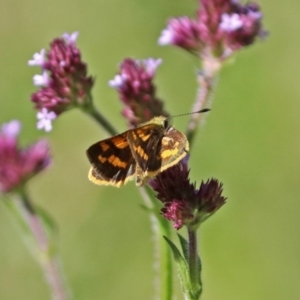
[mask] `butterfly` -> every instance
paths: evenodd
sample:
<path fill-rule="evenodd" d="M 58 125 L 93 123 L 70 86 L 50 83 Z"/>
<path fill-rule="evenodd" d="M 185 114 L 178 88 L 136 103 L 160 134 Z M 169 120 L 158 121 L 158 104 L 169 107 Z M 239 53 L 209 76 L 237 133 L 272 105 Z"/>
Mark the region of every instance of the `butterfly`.
<path fill-rule="evenodd" d="M 188 154 L 189 148 L 189 143 L 185 135 L 170 125 L 170 118 L 162 116 L 158 116 L 147 122 L 141 124 L 134 128 L 117 135 L 98 142 L 89 147 L 86 152 L 88 158 L 92 166 L 91 166 L 88 177 L 93 183 L 100 185 L 109 185 L 119 187 L 134 179 L 137 186 L 143 186 L 149 179 L 154 177 L 159 173 L 167 169 L 176 164 Z M 208 109 L 204 109 L 198 112 L 203 112 L 208 111 Z"/>

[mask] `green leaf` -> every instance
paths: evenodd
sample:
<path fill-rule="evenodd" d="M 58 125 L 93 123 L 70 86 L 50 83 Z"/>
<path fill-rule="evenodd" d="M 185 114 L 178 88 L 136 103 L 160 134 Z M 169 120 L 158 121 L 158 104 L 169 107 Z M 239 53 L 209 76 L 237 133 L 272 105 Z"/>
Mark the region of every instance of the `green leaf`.
<path fill-rule="evenodd" d="M 178 268 L 179 273 L 178 273 L 180 280 L 183 292 L 185 296 L 185 299 L 189 299 L 191 300 L 195 299 L 192 293 L 192 288 L 189 276 L 189 271 L 188 264 L 186 260 L 181 254 L 177 247 L 176 246 L 171 240 L 164 236 L 164 238 L 167 242 L 173 254 L 176 263 Z"/>
<path fill-rule="evenodd" d="M 45 254 L 41 255 L 41 250 L 39 247 L 36 236 L 34 235 L 32 226 L 34 218 L 37 218 L 34 226 L 41 226 L 40 230 L 44 231 L 45 237 L 48 243 L 47 256 L 51 257 L 57 254 L 57 233 L 58 231 L 55 223 L 48 213 L 40 208 L 31 206 L 32 207 L 28 207 L 25 200 L 28 200 L 26 192 L 23 191 L 23 193 L 13 195 L 11 199 L 7 198 L 4 203 L 10 214 L 13 219 L 13 222 L 16 226 L 21 236 L 29 250 L 32 254 L 34 258 L 38 260 Z"/>
<path fill-rule="evenodd" d="M 178 233 L 178 235 L 177 233 L 180 242 L 183 254 L 187 262 L 188 258 L 188 242 L 183 236 Z"/>
<path fill-rule="evenodd" d="M 8 199 L 8 198 L 4 200 L 4 203 L 9 212 L 16 222 L 18 224 L 16 224 L 19 230 L 26 236 L 31 236 L 31 232 L 30 228 L 27 223 L 24 219 L 22 214 L 18 208 L 17 204 L 15 200 L 16 199 Z"/>
<path fill-rule="evenodd" d="M 42 222 L 45 227 L 45 228 L 50 235 L 56 235 L 58 231 L 57 225 L 56 224 L 54 220 L 46 211 L 41 208 L 37 206 L 35 207 L 37 215 L 39 216 Z"/>
<path fill-rule="evenodd" d="M 50 255 L 57 255 L 58 241 L 58 228 L 54 220 L 46 211 L 41 208 L 36 206 L 35 209 L 37 215 L 40 219 L 43 227 L 44 228 L 46 233 L 49 246 L 48 253 Z"/>

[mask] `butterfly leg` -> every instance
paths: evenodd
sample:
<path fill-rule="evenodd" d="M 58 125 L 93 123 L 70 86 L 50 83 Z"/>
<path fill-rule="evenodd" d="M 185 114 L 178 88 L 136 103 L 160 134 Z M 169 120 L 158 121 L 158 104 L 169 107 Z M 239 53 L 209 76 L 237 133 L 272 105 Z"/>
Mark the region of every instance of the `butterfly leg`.
<path fill-rule="evenodd" d="M 136 173 L 135 171 L 136 180 L 136 186 L 142 186 L 146 183 L 149 178 L 139 165 L 137 163 L 136 168 Z"/>

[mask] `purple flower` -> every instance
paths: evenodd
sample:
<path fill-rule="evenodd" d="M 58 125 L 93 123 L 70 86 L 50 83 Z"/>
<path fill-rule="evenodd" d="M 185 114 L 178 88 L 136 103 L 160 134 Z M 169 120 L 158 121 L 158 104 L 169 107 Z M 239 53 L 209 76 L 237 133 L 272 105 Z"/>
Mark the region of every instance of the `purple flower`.
<path fill-rule="evenodd" d="M 177 46 L 193 52 L 197 52 L 198 50 L 203 48 L 203 44 L 201 40 L 200 31 L 198 25 L 196 21 L 188 18 L 189 17 L 182 17 L 175 19 L 169 19 L 167 28 L 163 30 L 159 38 L 158 42 L 161 46 L 170 44 Z"/>
<path fill-rule="evenodd" d="M 52 129 L 52 121 L 55 120 L 56 116 L 56 114 L 52 111 L 48 112 L 47 108 L 42 108 L 42 110 L 41 111 L 37 113 L 37 117 L 38 121 L 37 126 L 38 129 L 43 129 L 47 132 L 51 131 Z"/>
<path fill-rule="evenodd" d="M 243 25 L 243 23 L 239 15 L 237 14 L 236 13 L 231 15 L 224 13 L 222 16 L 221 22 L 219 26 L 220 28 L 221 29 L 227 32 L 232 32 L 242 27 Z"/>
<path fill-rule="evenodd" d="M 249 3 L 244 6 L 236 5 L 234 12 L 235 15 L 236 13 L 239 17 L 239 21 L 242 25 L 234 30 L 230 31 L 220 28 L 220 30 L 224 30 L 224 43 L 227 47 L 233 51 L 245 46 L 251 45 L 254 41 L 256 37 L 261 37 L 266 34 L 261 25 L 261 20 L 263 16 L 258 5 L 254 3 Z"/>
<path fill-rule="evenodd" d="M 183 159 L 180 163 L 157 175 L 155 179 L 150 182 L 151 187 L 157 192 L 156 197 L 165 205 L 161 210 L 163 216 L 174 223 L 174 228 L 179 229 L 184 225 L 190 227 L 196 228 L 203 222 L 220 208 L 225 202 L 226 198 L 222 194 L 222 183 L 215 179 L 209 179 L 206 183 L 202 182 L 199 189 L 196 189 L 195 184 L 189 182 L 189 171 L 187 165 L 187 160 Z"/>
<path fill-rule="evenodd" d="M 35 75 L 33 79 L 36 86 L 41 86 L 41 88 L 31 96 L 31 100 L 35 103 L 35 107 L 39 112 L 46 108 L 48 113 L 52 112 L 57 116 L 63 112 L 75 107 L 79 107 L 83 109 L 90 104 L 90 93 L 94 83 L 93 78 L 87 75 L 87 66 L 81 59 L 80 51 L 75 44 L 78 35 L 78 31 L 71 34 L 64 33 L 62 38 L 57 38 L 52 41 L 50 45 L 50 50 L 46 52 L 44 49 L 39 53 L 34 54 L 33 59 L 27 63 L 32 66 L 36 65 L 42 67 L 42 75 Z M 47 126 L 42 126 L 39 117 L 38 128 L 51 128 L 48 121 Z M 54 119 L 52 113 L 51 121 Z"/>
<path fill-rule="evenodd" d="M 33 80 L 33 82 L 35 86 L 46 86 L 48 85 L 50 81 L 49 80 L 49 76 L 47 72 L 45 71 L 43 71 L 42 75 L 34 75 Z"/>
<path fill-rule="evenodd" d="M 62 36 L 65 41 L 69 44 L 70 43 L 75 43 L 78 37 L 79 33 L 80 32 L 74 32 L 70 34 L 68 33 L 64 33 Z"/>
<path fill-rule="evenodd" d="M 212 54 L 217 57 L 225 57 L 235 51 L 254 42 L 255 38 L 262 36 L 263 32 L 261 22 L 262 14 L 258 5 L 254 3 L 250 3 L 243 5 L 237 1 L 233 0 L 199 0 L 200 9 L 199 7 L 196 19 L 191 19 L 187 17 L 182 17 L 169 20 L 167 28 L 163 30 L 158 42 L 161 45 L 171 44 L 202 56 Z"/>
<path fill-rule="evenodd" d="M 33 59 L 28 61 L 28 65 L 31 66 L 40 66 L 42 67 L 45 61 L 45 51 L 46 53 L 45 49 L 43 49 L 39 52 L 41 53 L 36 53 L 33 55 Z"/>
<path fill-rule="evenodd" d="M 126 74 L 120 74 L 122 75 L 117 74 L 113 79 L 109 81 L 109 86 L 113 87 L 111 88 L 115 88 L 117 89 L 122 87 L 122 86 L 125 82 L 127 77 Z"/>
<path fill-rule="evenodd" d="M 163 109 L 163 103 L 155 94 L 155 87 L 153 83 L 153 79 L 157 68 L 163 60 L 150 58 L 145 60 L 141 60 L 125 59 L 120 66 L 120 71 L 113 79 L 109 81 L 109 85 L 117 90 L 121 100 L 125 106 L 122 112 L 131 127 L 135 126 L 143 122 L 147 121 L 155 116 L 163 115 L 167 116 L 168 115 Z"/>
<path fill-rule="evenodd" d="M 140 62 L 140 65 L 145 68 L 145 70 L 148 75 L 153 77 L 155 74 L 157 67 L 162 63 L 162 59 L 147 58 L 149 59 L 145 59 Z"/>
<path fill-rule="evenodd" d="M 3 124 L 1 128 L 1 131 L 4 136 L 11 137 L 17 137 L 21 129 L 21 125 L 19 121 L 15 120 L 13 120 L 8 123 Z"/>
<path fill-rule="evenodd" d="M 46 141 L 41 140 L 29 146 L 29 147 L 20 149 L 18 145 L 18 134 L 21 127 L 20 122 L 15 120 L 2 125 L 0 132 L 0 193 L 6 193 L 11 192 L 16 190 L 24 184 L 25 182 L 48 166 L 50 162 L 49 147 Z"/>

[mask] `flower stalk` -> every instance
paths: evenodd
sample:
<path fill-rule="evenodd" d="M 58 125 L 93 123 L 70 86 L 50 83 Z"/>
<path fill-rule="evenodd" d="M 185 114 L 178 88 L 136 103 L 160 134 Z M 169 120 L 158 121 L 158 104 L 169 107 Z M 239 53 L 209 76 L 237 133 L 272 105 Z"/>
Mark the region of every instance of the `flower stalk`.
<path fill-rule="evenodd" d="M 164 236 L 171 237 L 171 229 L 168 221 L 162 218 L 158 215 L 154 215 L 155 219 L 158 221 L 159 229 L 156 233 L 156 237 L 159 238 L 159 255 L 160 262 L 159 260 L 160 266 L 160 300 L 171 300 L 173 293 L 173 266 L 171 254 L 169 247 L 165 241 Z"/>
<path fill-rule="evenodd" d="M 192 111 L 198 111 L 206 107 L 210 107 L 212 103 L 210 103 L 213 93 L 214 89 L 215 89 L 219 71 L 221 66 L 216 60 L 215 62 L 207 63 L 204 70 L 198 73 L 197 81 L 199 86 L 197 96 L 193 105 Z M 190 117 L 186 132 L 187 139 L 189 140 L 190 145 L 192 145 L 195 136 L 198 130 L 200 120 L 205 117 L 205 115 L 199 114 L 191 114 Z"/>
<path fill-rule="evenodd" d="M 47 234 L 45 223 L 41 215 L 32 203 L 25 188 L 21 186 L 15 194 L 16 196 L 12 199 L 5 200 L 6 206 L 10 209 L 12 216 L 19 222 L 17 222 L 22 230 L 22 234 L 26 241 L 34 257 L 42 268 L 45 278 L 50 290 L 52 300 L 66 300 L 71 298 L 65 282 L 54 245 L 54 241 Z"/>
<path fill-rule="evenodd" d="M 93 102 L 94 101 L 89 101 L 87 105 L 80 107 L 82 111 L 92 118 L 93 119 L 109 134 L 113 136 L 118 134 L 117 130 L 113 127 L 113 126 L 105 117 L 95 106 Z"/>
<path fill-rule="evenodd" d="M 150 214 L 150 219 L 152 226 L 153 235 L 153 239 L 155 242 L 155 266 L 158 266 L 156 270 L 157 272 L 157 280 L 155 280 L 157 291 L 157 299 L 164 300 L 171 300 L 173 293 L 173 269 L 172 254 L 169 249 L 169 247 L 165 241 L 164 236 L 171 238 L 171 230 L 170 223 L 165 219 L 161 217 L 160 212 L 160 208 L 159 203 L 154 196 L 151 188 L 147 185 L 139 188 L 139 190 L 147 210 Z"/>
<path fill-rule="evenodd" d="M 192 294 L 194 295 L 194 299 L 199 299 L 200 296 L 202 292 L 201 271 L 201 262 L 200 258 L 198 254 L 197 239 L 197 230 L 189 226 L 188 231 L 188 263 L 189 275 L 191 283 Z"/>

